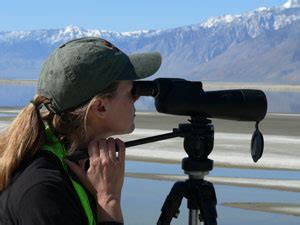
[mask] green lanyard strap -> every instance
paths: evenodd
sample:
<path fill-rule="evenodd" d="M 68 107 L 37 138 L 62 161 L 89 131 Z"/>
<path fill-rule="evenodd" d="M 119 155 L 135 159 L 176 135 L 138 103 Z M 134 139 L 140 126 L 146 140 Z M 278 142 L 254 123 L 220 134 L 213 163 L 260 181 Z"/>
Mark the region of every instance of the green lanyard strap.
<path fill-rule="evenodd" d="M 92 212 L 87 194 L 80 184 L 71 178 L 71 177 L 68 172 L 67 166 L 65 164 L 63 160 L 66 154 L 66 151 L 64 147 L 60 142 L 56 136 L 52 133 L 49 127 L 50 126 L 46 126 L 46 129 L 45 129 L 48 141 L 52 144 L 50 145 L 46 145 L 45 143 L 42 147 L 42 150 L 46 150 L 52 153 L 57 156 L 57 157 L 60 161 L 65 171 L 69 177 L 74 187 L 81 202 L 88 220 L 88 224 L 91 225 L 95 225 L 96 223 Z"/>

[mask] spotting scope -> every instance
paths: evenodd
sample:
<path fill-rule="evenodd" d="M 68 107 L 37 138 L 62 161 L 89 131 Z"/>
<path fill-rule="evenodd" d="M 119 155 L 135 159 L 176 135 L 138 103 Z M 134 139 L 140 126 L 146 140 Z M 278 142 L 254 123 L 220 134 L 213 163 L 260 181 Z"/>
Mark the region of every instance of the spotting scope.
<path fill-rule="evenodd" d="M 161 113 L 176 115 L 194 116 L 206 118 L 217 118 L 229 120 L 246 121 L 260 121 L 265 117 L 267 110 L 267 101 L 266 96 L 263 91 L 259 90 L 247 89 L 225 90 L 209 91 L 203 91 L 202 82 L 196 81 L 188 81 L 183 79 L 171 78 L 159 78 L 152 81 L 134 81 L 133 84 L 132 94 L 139 96 L 151 96 L 155 98 L 155 106 L 157 111 Z"/>

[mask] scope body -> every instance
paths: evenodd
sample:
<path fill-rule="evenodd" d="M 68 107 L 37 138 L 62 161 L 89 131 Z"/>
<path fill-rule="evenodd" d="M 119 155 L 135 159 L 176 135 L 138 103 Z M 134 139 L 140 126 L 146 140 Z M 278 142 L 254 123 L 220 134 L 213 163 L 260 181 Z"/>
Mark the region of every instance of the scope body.
<path fill-rule="evenodd" d="M 209 91 L 205 92 L 202 87 L 202 83 L 200 82 L 188 81 L 183 79 L 169 78 L 159 78 L 153 81 L 133 81 L 133 94 L 140 96 L 151 96 L 155 98 L 155 106 L 157 111 L 163 113 L 175 115 L 196 116 L 206 118 L 217 118 L 229 120 L 248 121 L 260 121 L 265 117 L 267 110 L 267 101 L 266 96 L 263 91 L 259 90 L 247 89 L 227 90 Z"/>

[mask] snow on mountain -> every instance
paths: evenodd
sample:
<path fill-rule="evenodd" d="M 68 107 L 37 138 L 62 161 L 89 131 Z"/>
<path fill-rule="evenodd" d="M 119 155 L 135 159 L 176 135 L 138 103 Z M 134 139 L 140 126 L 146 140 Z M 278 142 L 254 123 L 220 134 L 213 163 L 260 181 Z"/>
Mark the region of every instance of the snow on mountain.
<path fill-rule="evenodd" d="M 242 14 L 236 15 L 227 15 L 216 17 L 209 18 L 207 21 L 200 23 L 200 26 L 204 28 L 216 28 L 222 26 L 243 26 L 247 27 L 249 35 L 254 38 L 261 34 L 262 31 L 267 30 L 277 30 L 282 28 L 290 24 L 295 21 L 300 20 L 300 0 L 290 0 L 282 6 L 278 7 L 270 8 L 262 7 L 257 9 L 253 11 Z"/>
<path fill-rule="evenodd" d="M 284 4 L 281 6 L 284 8 L 293 8 L 300 7 L 300 1 L 298 0 L 289 0 Z"/>
<path fill-rule="evenodd" d="M 253 38 L 257 37 L 263 30 L 278 30 L 290 24 L 294 21 L 300 20 L 300 0 L 289 0 L 281 6 L 270 8 L 262 7 L 250 12 L 236 15 L 228 15 L 213 17 L 196 25 L 180 27 L 181 30 L 185 30 L 194 29 L 192 30 L 206 29 L 210 30 L 217 29 L 221 27 L 238 26 L 245 26 L 248 30 L 248 34 Z M 62 29 L 39 30 L 27 31 L 12 31 L 0 32 L 0 43 L 6 42 L 10 42 L 34 40 L 45 43 L 54 44 L 64 42 L 68 40 L 85 36 L 100 36 L 109 40 L 124 39 L 137 39 L 143 37 L 147 37 L 159 35 L 164 31 L 158 30 L 147 30 L 128 32 L 118 32 L 96 29 L 86 29 L 71 25 L 70 25 Z"/>
<path fill-rule="evenodd" d="M 138 38 L 144 36 L 150 36 L 154 34 L 158 34 L 160 31 L 147 30 L 127 32 L 116 32 L 104 30 L 96 29 L 86 29 L 78 27 L 79 26 L 70 25 L 62 29 L 37 30 L 29 31 L 12 31 L 0 32 L 0 43 L 11 43 L 21 41 L 26 41 L 33 40 L 52 45 L 59 43 L 65 42 L 69 40 L 86 36 L 98 36 L 109 40 L 129 38 Z"/>

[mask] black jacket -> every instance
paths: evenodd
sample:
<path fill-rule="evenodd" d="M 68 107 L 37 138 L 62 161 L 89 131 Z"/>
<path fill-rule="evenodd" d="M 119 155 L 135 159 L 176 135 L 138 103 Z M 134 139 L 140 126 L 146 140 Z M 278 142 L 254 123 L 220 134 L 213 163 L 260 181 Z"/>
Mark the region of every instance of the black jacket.
<path fill-rule="evenodd" d="M 46 151 L 39 151 L 33 158 L 24 161 L 8 186 L 0 195 L 0 225 L 75 225 L 84 225 L 88 223 L 84 210 L 75 190 L 68 176 L 62 167 L 61 163 L 57 157 L 51 153 Z M 89 197 L 94 216 L 96 219 L 95 202 L 91 195 Z"/>

